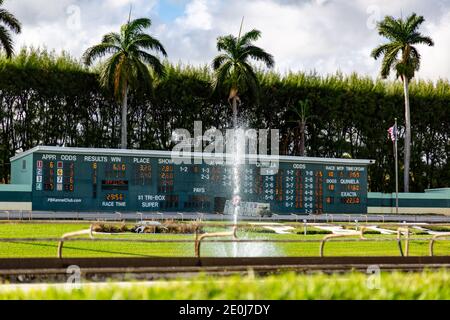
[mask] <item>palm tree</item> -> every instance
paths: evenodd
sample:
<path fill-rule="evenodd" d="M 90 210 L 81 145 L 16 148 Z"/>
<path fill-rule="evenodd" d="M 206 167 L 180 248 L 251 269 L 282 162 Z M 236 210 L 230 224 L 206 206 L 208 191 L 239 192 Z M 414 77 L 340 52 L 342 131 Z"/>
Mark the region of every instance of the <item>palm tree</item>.
<path fill-rule="evenodd" d="M 381 45 L 374 49 L 371 54 L 373 58 L 377 59 L 381 56 L 383 56 L 381 71 L 382 78 L 387 78 L 393 69 L 396 73 L 397 77 L 401 79 L 404 87 L 405 109 L 405 128 L 404 167 L 404 192 L 409 192 L 409 174 L 411 150 L 411 129 L 410 114 L 409 91 L 409 83 L 419 69 L 421 57 L 415 45 L 420 44 L 425 44 L 432 47 L 434 44 L 431 38 L 427 36 L 423 36 L 418 30 L 421 24 L 425 21 L 424 18 L 413 13 L 406 19 L 396 19 L 391 16 L 386 16 L 382 21 L 378 23 L 378 31 L 380 35 L 388 39 L 389 42 Z"/>
<path fill-rule="evenodd" d="M 289 122 L 296 122 L 300 137 L 299 138 L 299 143 L 298 147 L 300 156 L 305 156 L 305 140 L 306 128 L 308 120 L 314 117 L 310 115 L 310 101 L 308 99 L 300 100 L 297 107 L 292 107 L 291 110 L 295 113 L 296 119 Z"/>
<path fill-rule="evenodd" d="M 16 19 L 14 15 L 2 8 L 0 8 L 0 44 L 3 49 L 6 53 L 7 58 L 11 58 L 14 53 L 13 43 L 10 30 L 17 34 L 21 32 L 21 26 L 20 22 Z M 0 0 L 0 6 L 4 5 L 4 0 Z"/>
<path fill-rule="evenodd" d="M 151 20 L 146 18 L 140 18 L 127 23 L 121 27 L 120 33 L 111 33 L 104 35 L 102 42 L 86 50 L 83 56 L 84 63 L 89 66 L 93 63 L 95 59 L 108 55 L 109 57 L 101 67 L 100 78 L 101 85 L 108 89 L 112 89 L 117 100 L 122 103 L 121 149 L 127 149 L 127 124 L 128 102 L 128 94 L 130 87 L 135 87 L 139 84 L 149 87 L 152 81 L 148 66 L 149 65 L 153 70 L 156 75 L 161 76 L 164 74 L 164 67 L 158 58 L 146 50 L 154 50 L 167 56 L 165 49 L 159 41 L 143 31 L 151 26 Z"/>
<path fill-rule="evenodd" d="M 254 29 L 241 36 L 242 26 L 238 37 L 230 35 L 219 37 L 217 41 L 217 47 L 218 51 L 223 53 L 214 58 L 212 65 L 215 72 L 215 88 L 224 87 L 228 90 L 229 94 L 228 101 L 232 103 L 233 113 L 233 124 L 236 129 L 238 125 L 237 116 L 237 105 L 240 100 L 239 95 L 241 90 L 249 89 L 256 95 L 259 88 L 256 74 L 249 62 L 250 58 L 262 62 L 269 68 L 274 67 L 274 60 L 273 56 L 267 53 L 262 49 L 256 46 L 252 43 L 260 38 L 261 32 Z"/>

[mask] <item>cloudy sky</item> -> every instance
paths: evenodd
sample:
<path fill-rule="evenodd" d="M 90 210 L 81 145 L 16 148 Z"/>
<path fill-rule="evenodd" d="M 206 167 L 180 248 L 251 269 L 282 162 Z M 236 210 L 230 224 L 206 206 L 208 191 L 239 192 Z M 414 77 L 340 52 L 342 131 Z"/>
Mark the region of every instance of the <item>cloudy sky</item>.
<path fill-rule="evenodd" d="M 16 48 L 23 46 L 45 47 L 58 51 L 65 50 L 78 59 L 86 48 L 100 41 L 103 34 L 119 28 L 127 19 L 131 3 L 133 7 L 133 17 L 149 17 L 154 21 L 150 32 L 162 41 L 168 52 L 170 61 L 197 64 L 209 63 L 216 52 L 216 37 L 232 33 L 237 35 L 242 17 L 245 16 L 244 31 L 254 28 L 261 30 L 263 35 L 258 44 L 274 55 L 276 60 L 276 69 L 281 72 L 314 70 L 322 74 L 334 73 L 339 70 L 345 73 L 356 72 L 376 77 L 379 69 L 379 62 L 370 58 L 370 51 L 384 40 L 379 37 L 374 24 L 385 15 L 406 16 L 413 12 L 424 15 L 426 20 L 421 31 L 434 39 L 435 47 L 418 46 L 424 58 L 418 78 L 434 80 L 445 78 L 450 79 L 450 0 L 259 0 L 70 0 L 6 0 L 6 8 L 16 15 L 23 23 L 23 32 L 16 37 Z"/>

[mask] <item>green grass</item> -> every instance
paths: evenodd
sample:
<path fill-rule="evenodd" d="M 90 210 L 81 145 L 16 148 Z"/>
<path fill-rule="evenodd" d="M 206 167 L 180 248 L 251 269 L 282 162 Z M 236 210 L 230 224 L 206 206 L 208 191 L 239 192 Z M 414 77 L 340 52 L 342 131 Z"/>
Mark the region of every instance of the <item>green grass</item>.
<path fill-rule="evenodd" d="M 98 287 L 92 286 L 85 286 L 80 289 L 69 289 L 62 287 L 39 288 L 35 289 L 23 290 L 6 286 L 0 289 L 0 299 L 17 300 L 21 299 L 82 300 L 108 300 L 112 299 L 121 300 L 129 299 L 138 300 L 176 300 L 183 299 L 192 300 L 227 299 L 249 300 L 256 299 L 290 300 L 305 299 L 324 299 L 328 300 L 343 299 L 390 299 L 394 300 L 403 299 L 416 300 L 435 299 L 450 300 L 450 274 L 443 270 L 436 272 L 410 273 L 382 273 L 380 279 L 376 276 L 357 273 L 326 275 L 322 274 L 308 275 L 298 275 L 291 273 L 257 278 L 237 276 L 216 278 L 202 276 L 186 281 L 166 281 L 150 283 L 136 283 L 129 286 L 121 287 L 116 284 Z M 370 287 L 367 283 L 376 284 L 376 288 Z"/>
<path fill-rule="evenodd" d="M 427 226 L 426 228 L 433 231 L 442 232 L 450 232 L 450 226 Z"/>
<path fill-rule="evenodd" d="M 181 257 L 194 256 L 194 243 L 141 243 L 119 242 L 83 242 L 65 242 L 63 254 L 66 257 L 120 257 L 177 256 Z M 379 255 L 398 256 L 399 251 L 395 235 L 366 235 L 368 239 L 389 238 L 393 240 L 388 242 L 337 242 L 340 240 L 332 240 L 325 245 L 325 256 L 375 256 Z M 60 237 L 65 233 L 89 228 L 89 224 L 51 224 L 13 223 L 11 224 L 0 224 L 0 238 L 25 238 Z M 308 243 L 244 243 L 238 244 L 238 255 L 247 256 L 319 256 L 319 242 Z M 23 242 L 18 243 L 6 242 L 0 242 L 0 258 L 37 257 L 55 257 L 58 243 L 54 242 Z M 267 232 L 260 232 L 256 229 L 252 231 L 240 231 L 238 237 L 248 239 L 293 239 L 321 240 L 324 235 L 318 234 L 304 236 L 303 234 L 291 234 L 283 235 Z M 153 234 L 139 235 L 130 233 L 103 237 L 125 239 L 142 239 L 193 240 L 195 235 Z M 232 256 L 233 250 L 233 245 L 229 243 L 203 243 L 202 248 L 202 256 Z M 430 239 L 430 235 L 412 235 L 410 245 L 410 255 L 428 255 L 428 241 L 419 241 L 413 239 L 422 238 Z M 435 245 L 435 255 L 448 255 L 450 251 L 450 241 L 438 241 Z M 207 231 L 217 231 L 218 228 L 208 227 Z"/>

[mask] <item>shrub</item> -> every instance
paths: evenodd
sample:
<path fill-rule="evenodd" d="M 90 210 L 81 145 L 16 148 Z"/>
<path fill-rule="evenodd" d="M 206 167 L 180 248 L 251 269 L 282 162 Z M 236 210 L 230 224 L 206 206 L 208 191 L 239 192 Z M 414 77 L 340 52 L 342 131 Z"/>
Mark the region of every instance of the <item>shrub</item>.
<path fill-rule="evenodd" d="M 200 223 L 196 222 L 185 223 L 181 223 L 173 221 L 165 221 L 161 227 L 161 232 L 158 233 L 184 234 L 188 234 L 201 233 L 203 228 Z"/>
<path fill-rule="evenodd" d="M 307 227 L 307 235 L 323 235 L 332 234 L 332 232 L 328 230 L 324 230 L 312 227 Z M 293 230 L 293 232 L 299 235 L 304 235 L 304 228 L 297 228 Z"/>
<path fill-rule="evenodd" d="M 101 223 L 102 224 L 96 224 L 93 226 L 93 230 L 94 232 L 107 233 L 124 233 L 129 231 L 128 227 L 124 223 L 120 225 L 109 224 L 105 224 Z"/>
<path fill-rule="evenodd" d="M 170 234 L 186 234 L 203 233 L 203 227 L 200 223 L 196 222 L 184 223 L 178 222 L 172 221 L 174 220 L 164 221 L 161 225 L 148 225 L 143 228 L 143 233 L 147 233 Z M 130 230 L 133 232 L 138 232 L 138 228 L 143 225 L 137 225 Z"/>
<path fill-rule="evenodd" d="M 381 233 L 380 231 L 372 230 L 365 230 L 364 233 L 366 235 L 380 235 Z"/>

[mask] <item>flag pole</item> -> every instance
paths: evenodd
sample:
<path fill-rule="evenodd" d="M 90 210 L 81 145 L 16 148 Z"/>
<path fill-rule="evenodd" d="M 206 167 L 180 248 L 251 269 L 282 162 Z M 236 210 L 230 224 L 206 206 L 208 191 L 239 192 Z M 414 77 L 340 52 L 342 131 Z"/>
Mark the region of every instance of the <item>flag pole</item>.
<path fill-rule="evenodd" d="M 395 127 L 394 132 L 395 142 L 394 146 L 395 152 L 395 169 L 396 187 L 396 213 L 398 216 L 399 206 L 399 195 L 398 172 L 398 135 L 397 118 L 395 118 Z"/>

